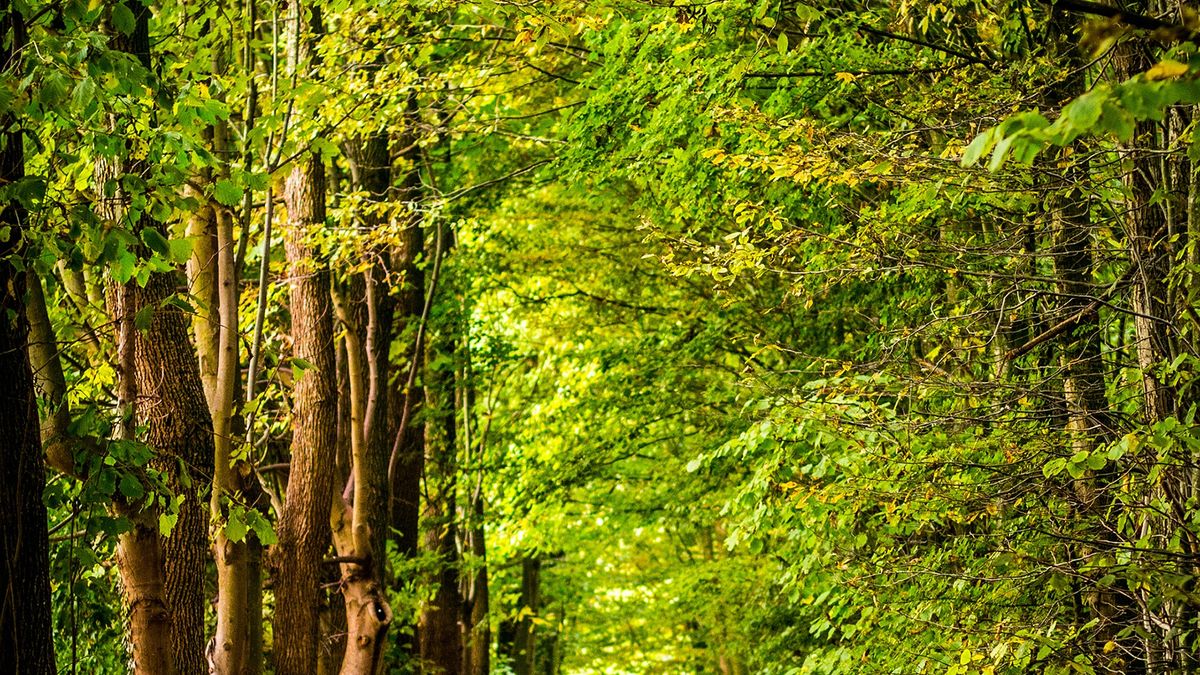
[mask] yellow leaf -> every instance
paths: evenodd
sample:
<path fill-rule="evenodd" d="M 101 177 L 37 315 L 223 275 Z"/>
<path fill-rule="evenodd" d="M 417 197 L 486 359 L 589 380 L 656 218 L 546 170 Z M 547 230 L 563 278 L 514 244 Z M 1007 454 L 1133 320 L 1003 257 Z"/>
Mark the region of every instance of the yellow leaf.
<path fill-rule="evenodd" d="M 970 649 L 964 649 L 960 657 L 960 665 L 966 665 L 970 663 L 972 659 L 972 653 Z"/>
<path fill-rule="evenodd" d="M 981 675 L 994 675 L 995 669 L 993 665 L 988 665 L 983 667 L 981 671 Z"/>
<path fill-rule="evenodd" d="M 1103 652 L 1107 654 L 1113 651 L 1117 646 L 1114 641 L 1110 640 L 1103 647 Z"/>
<path fill-rule="evenodd" d="M 835 74 L 835 78 L 843 82 L 848 83 L 855 81 L 856 77 L 853 73 L 845 72 L 839 72 Z"/>
<path fill-rule="evenodd" d="M 1171 59 L 1165 59 L 1146 71 L 1145 75 L 1145 79 L 1153 81 L 1154 80 L 1174 79 L 1182 76 L 1188 73 L 1189 69 L 1188 65 Z"/>

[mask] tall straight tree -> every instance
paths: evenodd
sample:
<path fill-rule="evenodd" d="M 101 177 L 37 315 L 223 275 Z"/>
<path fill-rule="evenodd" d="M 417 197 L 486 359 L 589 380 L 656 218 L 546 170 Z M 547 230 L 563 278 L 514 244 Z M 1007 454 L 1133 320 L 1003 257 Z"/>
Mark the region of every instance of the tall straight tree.
<path fill-rule="evenodd" d="M 111 284 L 112 312 L 119 326 L 118 350 L 121 400 L 127 417 L 121 435 L 132 441 L 135 424 L 146 429 L 145 441 L 154 451 L 153 465 L 167 476 L 169 487 L 182 498 L 178 520 L 162 544 L 161 557 L 157 562 L 149 549 L 146 560 L 136 549 L 123 551 L 125 564 L 145 568 L 146 575 L 154 575 L 153 566 L 162 565 L 164 612 L 169 613 L 171 665 L 179 675 L 201 675 L 208 670 L 205 655 L 205 567 L 208 557 L 208 509 L 199 501 L 199 487 L 211 473 L 213 450 L 212 424 L 208 412 L 195 351 L 189 339 L 189 320 L 180 307 L 165 303 L 179 288 L 179 275 L 174 271 L 150 273 L 143 287 L 136 279 Z M 101 216 L 116 226 L 128 226 L 138 235 L 157 226 L 146 213 L 139 216 L 136 222 L 127 223 L 127 196 L 120 187 L 124 175 L 137 174 L 146 168 L 139 160 L 101 162 L 96 172 L 100 192 L 106 196 L 100 206 Z M 134 8 L 133 26 L 114 26 L 113 47 L 130 55 L 147 74 L 152 70 L 149 31 L 150 8 L 141 4 Z M 135 519 L 134 534 L 144 547 L 159 523 L 143 513 Z M 127 592 L 140 593 L 143 586 L 137 579 L 126 579 Z M 146 663 L 148 671 L 164 667 Z M 150 319 L 139 328 L 145 315 Z"/>
<path fill-rule="evenodd" d="M 23 253 L 26 212 L 15 198 L 0 206 L 0 225 L 9 233 L 0 246 L 0 381 L 4 382 L 3 399 L 0 403 L 0 438 L 5 450 L 0 451 L 0 672 L 42 675 L 55 673 L 51 625 L 47 512 L 42 500 L 45 478 L 35 393 L 28 348 L 29 327 L 25 307 L 25 276 L 17 261 Z M 8 0 L 0 3 L 0 68 L 7 79 L 18 77 L 20 54 L 26 42 L 24 18 Z M 24 178 L 24 132 L 10 113 L 0 116 L 0 180 L 7 186 Z"/>
<path fill-rule="evenodd" d="M 326 217 L 326 188 L 324 167 L 317 155 L 305 152 L 298 158 L 286 180 L 283 194 L 288 212 L 284 235 L 288 270 L 293 352 L 296 364 L 304 363 L 308 369 L 296 380 L 293 391 L 291 461 L 285 500 L 278 524 L 278 541 L 272 554 L 276 598 L 274 624 L 274 663 L 278 675 L 300 675 L 316 672 L 319 635 L 320 573 L 321 557 L 328 547 L 332 482 L 337 440 L 337 395 L 329 269 L 312 243 L 312 236 L 324 226 Z M 295 1 L 289 4 L 289 69 L 298 76 L 309 61 L 312 37 L 323 32 L 319 7 Z"/>

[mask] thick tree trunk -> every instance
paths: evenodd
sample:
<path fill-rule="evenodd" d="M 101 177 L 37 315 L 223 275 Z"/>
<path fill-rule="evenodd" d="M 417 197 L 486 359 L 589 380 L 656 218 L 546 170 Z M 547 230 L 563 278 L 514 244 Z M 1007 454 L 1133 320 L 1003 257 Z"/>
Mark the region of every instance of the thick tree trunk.
<path fill-rule="evenodd" d="M 383 652 L 384 638 L 393 617 L 382 586 L 387 531 L 390 517 L 387 468 L 391 448 L 387 404 L 392 305 L 384 286 L 387 270 L 387 247 L 371 246 L 366 252 L 373 262 L 361 280 L 354 282 L 343 313 L 346 326 L 346 368 L 350 397 L 350 424 L 351 466 L 348 511 L 350 536 L 337 538 L 340 556 L 357 559 L 342 565 L 341 587 L 345 602 L 347 641 L 341 671 L 343 675 L 370 675 L 378 670 Z M 376 135 L 360 145 L 352 146 L 348 154 L 356 187 L 369 193 L 372 206 L 386 198 L 389 173 L 386 136 Z M 379 215 L 368 210 L 361 219 L 365 229 L 373 230 L 379 225 Z"/>
<path fill-rule="evenodd" d="M 337 447 L 337 399 L 330 272 L 310 238 L 326 225 L 326 169 L 314 154 L 298 157 L 287 179 L 283 195 L 288 214 L 284 235 L 288 272 L 294 358 L 307 362 L 310 367 L 296 378 L 293 390 L 291 460 L 285 503 L 277 525 L 278 541 L 271 554 L 276 598 L 274 622 L 274 660 L 277 675 L 309 675 L 317 670 L 320 636 L 321 558 L 329 546 L 331 503 Z M 297 77 L 308 65 L 312 39 L 323 31 L 319 7 L 300 2 L 288 4 L 289 42 L 289 71 Z"/>
<path fill-rule="evenodd" d="M 208 509 L 199 502 L 198 491 L 211 472 L 213 449 L 212 430 L 196 358 L 189 339 L 188 319 L 179 308 L 162 305 L 164 300 L 176 293 L 176 274 L 152 273 L 143 288 L 132 279 L 112 293 L 116 303 L 114 315 L 122 327 L 118 351 L 122 356 L 121 378 L 125 405 L 135 413 L 137 423 L 148 428 L 146 442 L 155 450 L 154 465 L 168 477 L 169 487 L 183 499 L 176 525 L 162 544 L 162 556 L 157 562 L 162 565 L 165 608 L 170 613 L 171 647 L 175 670 L 182 675 L 202 675 L 207 672 L 204 629 L 204 574 L 208 551 Z M 149 7 L 134 7 L 135 23 L 131 34 L 113 33 L 113 46 L 136 57 L 145 69 L 151 70 L 149 39 Z M 135 513 L 135 530 L 122 545 L 124 564 L 149 571 L 150 564 L 137 559 L 147 536 L 139 527 L 158 528 L 152 512 Z M 125 217 L 125 196 L 119 192 L 98 204 L 102 217 L 118 223 Z M 106 163 L 97 167 L 97 183 L 101 186 L 124 171 L 137 172 L 138 166 L 121 167 Z M 139 594 L 156 584 L 140 573 L 127 578 L 126 593 Z M 150 324 L 144 332 L 133 329 L 133 320 L 144 310 L 150 312 Z M 133 226 L 139 230 L 154 225 L 144 218 Z M 126 428 L 121 436 L 132 439 L 131 429 Z M 152 596 L 142 601 L 153 605 L 158 599 Z M 154 552 L 146 549 L 145 556 L 154 557 Z M 135 611 L 138 603 L 131 597 Z"/>
<path fill-rule="evenodd" d="M 176 274 L 152 274 L 145 288 L 127 288 L 135 314 L 143 308 L 154 307 L 149 328 L 137 337 L 135 354 L 139 401 L 136 407 L 139 424 L 148 428 L 146 441 L 155 451 L 154 466 L 168 476 L 171 489 L 183 498 L 177 523 L 164 542 L 165 588 L 174 626 L 172 648 L 179 675 L 206 674 L 204 618 L 206 603 L 204 588 L 205 568 L 208 556 L 208 507 L 201 502 L 198 492 L 212 473 L 213 429 L 205 401 L 196 359 L 188 338 L 188 318 L 178 307 L 163 305 L 163 301 L 176 291 Z"/>
<path fill-rule="evenodd" d="M 1172 302 L 1171 280 L 1176 278 L 1177 242 L 1186 242 L 1188 196 L 1181 192 L 1188 187 L 1182 177 L 1192 172 L 1185 158 L 1164 155 L 1180 140 L 1171 135 L 1182 130 L 1170 122 L 1174 117 L 1161 124 L 1138 123 L 1131 144 L 1122 151 L 1127 169 L 1122 177 L 1127 199 L 1123 225 L 1130 266 L 1136 354 L 1142 381 L 1144 422 L 1151 426 L 1189 409 L 1191 401 L 1183 399 L 1164 369 L 1177 356 L 1182 322 Z M 1164 544 L 1177 535 L 1186 559 L 1193 559 L 1200 544 L 1190 527 L 1194 517 L 1188 506 L 1194 489 L 1192 471 L 1181 466 L 1193 459 L 1182 452 L 1167 465 L 1158 481 L 1144 498 L 1148 507 L 1158 499 L 1167 505 L 1167 513 L 1148 508 L 1140 516 L 1138 539 L 1156 539 Z M 1145 670 L 1125 672 L 1165 672 L 1177 670 L 1193 659 L 1190 650 L 1177 645 L 1183 614 L 1193 612 L 1177 601 L 1166 600 L 1159 609 L 1151 609 L 1151 594 L 1145 589 L 1133 590 L 1141 610 L 1135 623 L 1143 632 Z M 1127 78 L 1146 70 L 1155 61 L 1151 45 L 1141 40 L 1130 40 L 1119 45 L 1115 62 L 1118 77 Z M 1152 0 L 1145 9 L 1156 14 L 1181 9 L 1175 1 Z M 1180 565 L 1182 574 L 1196 574 L 1195 564 Z"/>
<path fill-rule="evenodd" d="M 39 675 L 55 673 L 51 625 L 47 515 L 41 494 L 46 484 L 33 379 L 28 350 L 29 330 L 25 310 L 25 274 L 13 261 L 22 254 L 24 213 L 16 202 L 5 204 L 0 212 L 0 222 L 9 233 L 6 241 L 0 244 L 0 382 L 4 382 L 0 405 L 0 547 L 0 672 Z M 5 38 L 0 46 L 0 64 L 6 73 L 15 69 L 13 56 L 25 45 L 24 21 L 8 1 L 0 2 L 0 32 Z M 0 181 L 8 185 L 24 176 L 23 132 L 4 130 L 0 150 Z M 11 115 L 0 116 L 4 129 L 15 129 Z"/>
<path fill-rule="evenodd" d="M 154 510 L 141 508 L 116 495 L 113 510 L 129 520 L 131 528 L 118 537 L 117 563 L 129 615 L 131 655 L 134 675 L 173 674 L 178 672 L 173 654 L 174 619 L 167 596 L 163 547 Z M 113 284 L 110 289 L 110 314 L 115 317 L 117 328 L 116 352 L 117 356 L 118 405 L 122 419 L 116 435 L 118 440 L 133 440 L 135 428 L 136 403 L 138 396 L 135 314 L 131 309 L 136 303 L 130 288 Z"/>
<path fill-rule="evenodd" d="M 316 671 L 319 636 L 320 574 L 321 557 L 328 547 L 331 490 L 336 449 L 336 419 L 337 401 L 329 272 L 309 240 L 310 233 L 325 225 L 325 170 L 315 156 L 301 158 L 288 177 L 284 194 L 288 212 L 285 240 L 289 272 L 294 357 L 308 362 L 312 367 L 295 380 L 293 399 L 293 428 L 290 469 L 285 505 L 278 524 L 278 543 L 273 550 L 276 595 L 274 657 L 278 675 L 302 675 Z"/>

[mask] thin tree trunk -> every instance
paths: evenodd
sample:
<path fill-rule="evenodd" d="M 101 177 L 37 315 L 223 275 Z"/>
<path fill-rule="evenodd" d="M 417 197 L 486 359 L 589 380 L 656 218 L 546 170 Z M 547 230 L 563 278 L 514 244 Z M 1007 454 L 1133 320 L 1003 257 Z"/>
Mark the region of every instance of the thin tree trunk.
<path fill-rule="evenodd" d="M 433 599 L 423 607 L 420 619 L 420 652 L 422 660 L 436 673 L 455 675 L 462 673 L 462 620 L 463 601 L 460 590 L 457 521 L 457 435 L 454 372 L 444 365 L 440 356 L 449 356 L 452 362 L 456 343 L 454 326 L 440 326 L 440 332 L 429 341 L 425 379 L 426 420 L 425 429 L 426 466 L 425 479 L 426 504 L 423 519 L 425 523 L 424 550 L 434 555 L 437 562 L 433 579 L 436 589 Z"/>
<path fill-rule="evenodd" d="M 490 604 L 484 520 L 484 504 L 482 495 L 477 492 L 472 498 L 470 512 L 471 522 L 468 540 L 475 568 L 471 576 L 468 595 L 467 638 L 468 671 L 469 675 L 488 675 L 490 671 L 490 653 L 491 633 L 489 621 Z"/>
<path fill-rule="evenodd" d="M 423 350 L 420 345 L 426 292 L 424 273 L 418 264 L 425 247 L 422 219 L 415 213 L 408 217 L 399 242 L 391 256 L 393 265 L 401 278 L 394 310 L 395 335 L 407 345 L 403 365 L 388 396 L 389 431 L 394 436 L 387 468 L 389 500 L 389 522 L 401 559 L 414 559 L 419 552 L 421 480 L 424 470 L 424 434 L 416 421 L 424 406 L 424 388 L 418 384 L 416 376 L 423 368 Z M 421 183 L 417 165 L 418 153 L 414 135 L 403 140 L 409 148 L 407 159 L 411 165 L 397 199 L 401 201 L 414 201 L 418 195 Z M 396 641 L 399 652 L 414 656 L 419 652 L 419 637 L 400 632 Z M 410 117 L 415 120 L 416 98 L 409 96 Z"/>

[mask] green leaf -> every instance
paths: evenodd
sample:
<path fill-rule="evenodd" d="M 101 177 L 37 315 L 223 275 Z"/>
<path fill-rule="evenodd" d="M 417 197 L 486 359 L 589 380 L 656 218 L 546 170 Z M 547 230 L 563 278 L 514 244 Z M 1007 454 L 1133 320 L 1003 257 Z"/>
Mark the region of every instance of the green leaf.
<path fill-rule="evenodd" d="M 1073 479 L 1079 479 L 1085 474 L 1087 467 L 1085 463 L 1080 463 L 1068 462 L 1066 466 L 1067 472 Z"/>
<path fill-rule="evenodd" d="M 1106 99 L 1109 91 L 1097 88 L 1090 91 L 1078 97 L 1064 108 L 1062 114 L 1063 118 L 1074 132 L 1076 136 L 1092 131 L 1094 127 L 1099 120 L 1103 110 L 1103 104 Z"/>
<path fill-rule="evenodd" d="M 1045 477 L 1049 478 L 1061 473 L 1066 463 L 1066 458 L 1056 458 L 1046 463 L 1043 468 L 1043 473 Z"/>
<path fill-rule="evenodd" d="M 142 232 L 142 239 L 149 249 L 153 252 L 168 258 L 170 254 L 170 249 L 168 241 L 158 230 L 152 227 L 145 227 Z"/>
<path fill-rule="evenodd" d="M 139 480 L 134 476 L 130 474 L 125 474 L 120 480 L 119 487 L 120 493 L 127 498 L 136 500 L 142 497 L 145 493 L 144 489 Z"/>
<path fill-rule="evenodd" d="M 168 536 L 172 531 L 178 520 L 179 516 L 178 512 L 168 513 L 167 511 L 159 514 L 159 528 L 161 536 Z"/>
<path fill-rule="evenodd" d="M 250 528 L 252 529 L 261 544 L 269 546 L 277 543 L 277 536 L 269 521 L 265 518 L 256 510 L 247 508 L 244 512 L 245 518 Z"/>
<path fill-rule="evenodd" d="M 788 52 L 789 42 L 788 36 L 786 32 L 781 32 L 777 40 L 777 47 L 778 51 L 781 56 L 786 56 Z"/>
<path fill-rule="evenodd" d="M 247 525 L 241 516 L 240 510 L 235 509 L 231 509 L 224 529 L 226 537 L 231 541 L 237 543 L 242 541 L 245 537 L 249 529 Z"/>
<path fill-rule="evenodd" d="M 194 241 L 190 238 L 185 238 L 181 239 L 173 239 L 168 242 L 168 258 L 175 263 L 184 263 L 190 258 L 194 245 Z"/>
<path fill-rule="evenodd" d="M 111 20 L 114 27 L 123 34 L 127 36 L 131 35 L 134 31 L 136 26 L 136 19 L 132 11 L 123 3 L 118 3 L 113 6 L 111 13 Z"/>
<path fill-rule="evenodd" d="M 244 192 L 243 188 L 237 183 L 229 179 L 221 179 L 216 184 L 213 193 L 214 198 L 220 203 L 227 206 L 235 206 L 241 203 Z"/>
<path fill-rule="evenodd" d="M 992 128 L 977 135 L 967 147 L 964 152 L 961 162 L 962 166 L 967 167 L 975 165 L 987 150 L 993 145 L 996 132 L 996 128 Z"/>
<path fill-rule="evenodd" d="M 138 310 L 134 318 L 135 327 L 140 331 L 144 331 L 150 328 L 155 308 L 153 305 L 146 305 Z"/>

